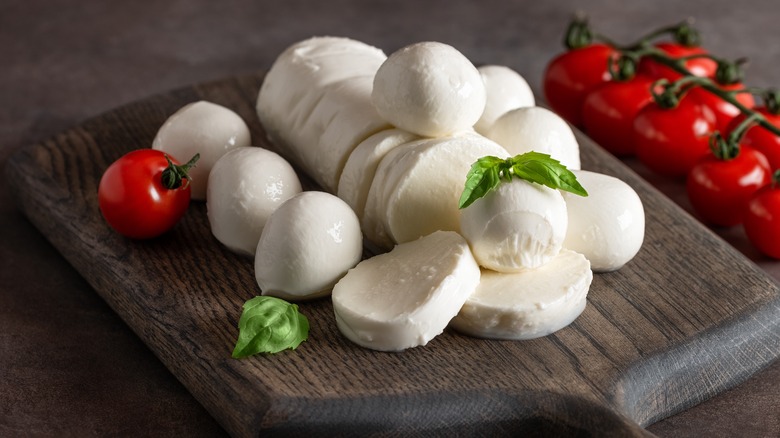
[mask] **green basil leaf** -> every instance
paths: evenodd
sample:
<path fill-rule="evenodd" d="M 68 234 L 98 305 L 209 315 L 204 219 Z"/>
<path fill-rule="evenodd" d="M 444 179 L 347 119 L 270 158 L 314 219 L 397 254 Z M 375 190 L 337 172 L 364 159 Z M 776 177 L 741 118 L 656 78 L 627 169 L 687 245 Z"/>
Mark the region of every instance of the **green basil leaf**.
<path fill-rule="evenodd" d="M 308 337 L 309 327 L 308 319 L 298 311 L 298 306 L 278 298 L 267 296 L 258 296 L 247 301 L 243 306 L 243 311 L 239 321 L 239 335 L 232 356 L 234 358 L 241 358 L 260 353 L 274 354 L 287 349 L 295 349 Z"/>
<path fill-rule="evenodd" d="M 459 208 L 464 209 L 478 199 L 485 196 L 500 184 L 501 180 L 508 181 L 515 177 L 556 189 L 567 191 L 582 196 L 588 196 L 587 192 L 578 182 L 575 175 L 557 160 L 553 159 L 550 155 L 532 151 L 505 160 L 492 156 L 482 157 L 473 164 L 467 175 L 464 189 L 459 200 Z"/>

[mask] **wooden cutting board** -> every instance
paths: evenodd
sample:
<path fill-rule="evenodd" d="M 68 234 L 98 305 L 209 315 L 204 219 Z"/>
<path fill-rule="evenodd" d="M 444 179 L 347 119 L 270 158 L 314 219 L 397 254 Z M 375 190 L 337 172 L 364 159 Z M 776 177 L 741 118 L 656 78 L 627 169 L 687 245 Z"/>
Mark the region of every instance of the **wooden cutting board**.
<path fill-rule="evenodd" d="M 183 221 L 171 233 L 152 241 L 134 242 L 113 233 L 101 219 L 96 198 L 98 179 L 109 164 L 131 149 L 147 147 L 166 118 L 186 103 L 204 99 L 235 109 L 250 125 L 255 145 L 270 148 L 253 108 L 263 75 L 259 73 L 176 90 L 134 103 L 94 118 L 47 141 L 18 150 L 5 169 L 13 192 L 26 215 L 206 408 L 234 436 L 253 436 L 259 433 L 337 435 L 461 434 L 548 435 L 587 433 L 599 436 L 645 436 L 643 427 L 697 403 L 740 382 L 780 356 L 780 295 L 777 285 L 758 268 L 579 132 L 583 168 L 618 176 L 636 189 L 646 208 L 646 238 L 640 253 L 620 271 L 594 275 L 587 308 L 571 326 L 544 338 L 522 342 L 479 340 L 448 331 L 425 346 L 400 353 L 382 353 L 360 348 L 340 336 L 328 298 L 299 305 L 311 322 L 310 338 L 295 351 L 240 360 L 231 359 L 242 303 L 259 293 L 251 261 L 226 251 L 211 235 L 203 203 L 194 203 Z"/>

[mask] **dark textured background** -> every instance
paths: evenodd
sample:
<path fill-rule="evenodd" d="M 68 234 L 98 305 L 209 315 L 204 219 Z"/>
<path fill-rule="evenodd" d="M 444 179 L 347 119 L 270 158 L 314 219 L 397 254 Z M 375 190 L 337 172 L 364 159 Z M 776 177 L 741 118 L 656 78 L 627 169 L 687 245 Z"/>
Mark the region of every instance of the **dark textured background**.
<path fill-rule="evenodd" d="M 267 69 L 277 54 L 289 44 L 312 35 L 344 35 L 381 47 L 388 53 L 404 45 L 421 40 L 438 40 L 455 46 L 476 63 L 506 64 L 523 74 L 538 94 L 543 67 L 561 48 L 562 32 L 575 9 L 588 13 L 595 28 L 623 42 L 656 27 L 692 17 L 704 35 L 706 48 L 726 58 L 750 57 L 747 83 L 758 86 L 780 84 L 780 25 L 780 3 L 773 1 L 590 1 L 370 1 L 153 1 L 122 2 L 1 0 L 0 5 L 0 164 L 19 147 L 40 141 L 82 121 L 123 104 L 184 85 Z M 0 436 L 219 436 L 225 433 L 128 328 L 15 208 L 4 179 L 0 179 Z M 709 436 L 780 437 L 780 361 L 732 390 L 648 428 L 660 436 L 688 437 Z M 780 279 L 780 263 L 763 259 L 745 243 L 737 229 L 722 234 L 775 277 Z"/>

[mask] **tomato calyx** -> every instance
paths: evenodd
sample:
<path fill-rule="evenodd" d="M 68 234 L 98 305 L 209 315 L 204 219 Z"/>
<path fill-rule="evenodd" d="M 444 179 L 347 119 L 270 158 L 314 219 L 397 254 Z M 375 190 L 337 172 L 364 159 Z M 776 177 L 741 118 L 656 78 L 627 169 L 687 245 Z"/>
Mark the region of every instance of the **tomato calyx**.
<path fill-rule="evenodd" d="M 564 42 L 565 47 L 569 50 L 572 50 L 584 47 L 589 45 L 594 41 L 594 36 L 589 25 L 587 18 L 584 14 L 577 13 L 569 24 L 565 33 Z"/>
<path fill-rule="evenodd" d="M 165 159 L 167 160 L 168 166 L 162 173 L 161 177 L 163 186 L 168 189 L 173 190 L 180 188 L 186 188 L 190 183 L 191 179 L 188 174 L 190 169 L 195 166 L 201 155 L 197 154 L 191 158 L 188 162 L 183 165 L 177 165 L 173 163 L 169 156 L 165 153 Z"/>

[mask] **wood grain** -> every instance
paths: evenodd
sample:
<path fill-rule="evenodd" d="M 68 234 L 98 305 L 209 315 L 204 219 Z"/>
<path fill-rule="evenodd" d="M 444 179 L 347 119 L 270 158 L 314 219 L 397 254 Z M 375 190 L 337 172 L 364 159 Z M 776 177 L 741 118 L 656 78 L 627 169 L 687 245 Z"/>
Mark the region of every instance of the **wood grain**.
<path fill-rule="evenodd" d="M 19 204 L 28 217 L 207 409 L 234 436 L 253 436 L 259 433 L 339 435 L 390 435 L 420 433 L 447 435 L 471 433 L 540 436 L 581 433 L 602 436 L 649 436 L 642 427 L 697 403 L 740 382 L 780 356 L 780 296 L 777 285 L 758 268 L 608 154 L 580 134 L 583 168 L 618 176 L 637 190 L 647 211 L 646 241 L 637 257 L 618 272 L 595 275 L 585 312 L 570 326 L 545 338 L 522 342 L 478 340 L 447 331 L 426 346 L 401 353 L 381 353 L 361 348 L 342 338 L 335 326 L 332 307 L 327 298 L 300 306 L 311 322 L 310 339 L 294 352 L 236 360 L 230 358 L 242 302 L 258 294 L 250 260 L 228 252 L 210 235 L 204 204 L 194 204 L 182 223 L 167 235 L 153 241 L 135 242 L 114 234 L 103 222 L 96 203 L 97 182 L 106 166 L 129 150 L 149 146 L 164 119 L 188 102 L 205 99 L 236 110 L 249 124 L 255 145 L 271 148 L 253 111 L 261 73 L 180 89 L 122 107 L 77 126 L 43 143 L 23 148 L 10 159 L 6 175 Z"/>

